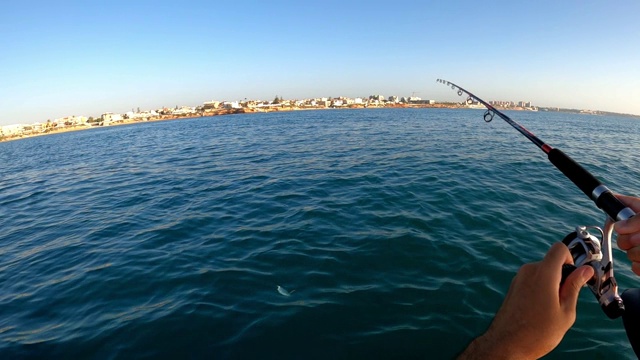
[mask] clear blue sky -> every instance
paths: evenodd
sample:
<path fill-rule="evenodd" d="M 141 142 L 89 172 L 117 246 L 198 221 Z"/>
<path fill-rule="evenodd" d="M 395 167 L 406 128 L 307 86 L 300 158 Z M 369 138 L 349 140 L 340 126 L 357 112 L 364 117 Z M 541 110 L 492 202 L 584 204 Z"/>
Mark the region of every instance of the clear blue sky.
<path fill-rule="evenodd" d="M 591 109 L 640 114 L 640 1 L 624 0 L 614 2 L 546 0 L 531 2 L 499 1 L 318 1 L 103 1 L 53 2 L 27 0 L 4 2 L 0 14 L 0 124 L 29 123 L 71 115 L 99 116 L 102 112 L 129 112 L 132 108 L 151 109 L 181 105 L 195 106 L 210 100 L 272 99 L 277 95 L 288 98 L 384 95 L 408 96 L 415 92 L 424 99 L 459 100 L 454 92 L 435 82 L 438 77 L 453 81 L 488 100 L 531 100 L 535 105 Z"/>

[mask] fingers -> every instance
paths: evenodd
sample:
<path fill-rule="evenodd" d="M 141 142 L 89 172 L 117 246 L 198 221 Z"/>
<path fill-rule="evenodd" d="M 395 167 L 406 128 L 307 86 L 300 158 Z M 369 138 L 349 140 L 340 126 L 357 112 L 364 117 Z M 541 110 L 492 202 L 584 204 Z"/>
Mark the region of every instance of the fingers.
<path fill-rule="evenodd" d="M 574 264 L 571 254 L 566 245 L 560 242 L 558 242 L 553 244 L 543 259 L 539 264 L 541 264 L 537 268 L 541 275 L 548 279 L 553 283 L 559 284 L 562 276 L 561 272 L 559 270 L 563 264 Z"/>
<path fill-rule="evenodd" d="M 618 247 L 622 250 L 627 251 L 627 256 L 632 262 L 632 270 L 636 275 L 640 275 L 640 215 L 635 216 L 626 220 L 616 222 L 614 228 L 618 234 L 617 241 Z M 622 202 L 636 212 L 640 212 L 640 198 L 616 194 L 615 196 Z"/>
<path fill-rule="evenodd" d="M 636 197 L 629 196 L 617 194 L 615 194 L 616 199 L 617 198 L 627 206 L 629 207 L 636 212 L 640 212 L 640 198 Z"/>
<path fill-rule="evenodd" d="M 561 304 L 566 310 L 575 309 L 580 290 L 585 283 L 594 276 L 594 269 L 590 266 L 581 266 L 574 271 L 568 276 L 560 290 L 560 296 Z M 544 268 L 549 269 L 557 273 L 560 277 L 562 275 L 556 270 L 564 264 L 573 264 L 573 259 L 569 250 L 563 243 L 559 242 L 554 244 L 547 253 L 543 261 L 546 263 Z M 640 250 L 638 254 L 640 259 Z M 640 265 L 638 268 L 640 272 Z"/>
<path fill-rule="evenodd" d="M 567 247 L 567 246 L 560 242 L 556 242 L 552 246 L 545 256 L 543 261 L 551 268 L 557 268 L 564 264 L 573 264 L 573 259 L 570 252 Z"/>
<path fill-rule="evenodd" d="M 617 239 L 617 243 L 619 248 L 627 252 L 628 259 L 632 261 L 632 270 L 636 275 L 640 275 L 640 233 L 631 234 L 619 235 Z M 640 218 L 640 215 L 636 216 L 636 217 Z"/>
<path fill-rule="evenodd" d="M 619 235 L 617 241 L 619 248 L 625 251 L 640 246 L 640 216 L 635 216 L 629 219 L 616 222 L 614 228 Z M 640 198 L 616 194 L 617 198 L 636 212 L 640 212 Z M 630 259 L 634 260 L 630 255 Z"/>
<path fill-rule="evenodd" d="M 640 247 L 633 247 L 627 251 L 627 256 L 632 262 L 632 270 L 635 274 L 640 275 Z"/>
<path fill-rule="evenodd" d="M 636 247 L 640 246 L 640 232 L 635 233 L 619 235 L 617 238 L 617 243 L 619 248 L 626 251 L 632 248 L 632 247 Z"/>
<path fill-rule="evenodd" d="M 633 262 L 640 262 L 640 247 L 633 247 L 627 251 L 627 257 Z"/>
<path fill-rule="evenodd" d="M 569 275 L 560 290 L 560 296 L 561 306 L 568 311 L 575 311 L 580 290 L 585 284 L 588 281 L 594 276 L 594 270 L 591 266 L 585 265 L 578 268 Z"/>
<path fill-rule="evenodd" d="M 619 234 L 628 234 L 640 232 L 640 217 L 636 216 L 629 219 L 617 222 L 615 225 L 615 231 Z M 615 196 L 622 202 L 636 212 L 640 212 L 640 198 L 616 194 Z"/>
<path fill-rule="evenodd" d="M 614 228 L 617 233 L 622 235 L 636 233 L 640 232 L 640 216 L 635 216 L 629 219 L 616 222 Z"/>

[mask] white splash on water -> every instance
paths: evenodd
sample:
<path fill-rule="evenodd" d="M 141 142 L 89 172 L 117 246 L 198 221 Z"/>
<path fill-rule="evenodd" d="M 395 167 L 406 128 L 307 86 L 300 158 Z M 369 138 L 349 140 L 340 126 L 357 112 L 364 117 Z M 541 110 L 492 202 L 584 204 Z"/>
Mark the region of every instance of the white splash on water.
<path fill-rule="evenodd" d="M 290 292 L 285 289 L 282 287 L 278 285 L 277 287 L 277 291 L 282 295 L 285 296 L 290 296 L 296 290 L 294 290 Z"/>

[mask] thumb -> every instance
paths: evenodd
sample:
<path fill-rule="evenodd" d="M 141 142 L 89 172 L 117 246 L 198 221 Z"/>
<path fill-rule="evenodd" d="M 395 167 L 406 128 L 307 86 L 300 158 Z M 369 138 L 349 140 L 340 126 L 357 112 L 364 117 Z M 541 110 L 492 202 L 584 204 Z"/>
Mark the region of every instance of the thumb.
<path fill-rule="evenodd" d="M 594 269 L 588 265 L 584 265 L 579 267 L 569 275 L 560 290 L 560 296 L 561 306 L 567 309 L 575 309 L 579 293 L 583 285 L 594 276 Z"/>

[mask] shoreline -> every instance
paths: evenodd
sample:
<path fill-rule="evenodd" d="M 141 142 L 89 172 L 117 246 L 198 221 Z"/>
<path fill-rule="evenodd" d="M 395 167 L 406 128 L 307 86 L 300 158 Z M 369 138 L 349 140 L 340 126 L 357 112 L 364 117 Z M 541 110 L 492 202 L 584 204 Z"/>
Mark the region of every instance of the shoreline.
<path fill-rule="evenodd" d="M 114 122 L 106 126 L 98 125 L 76 125 L 67 127 L 50 129 L 42 132 L 0 137 L 0 142 L 4 142 L 13 141 L 35 137 L 69 132 L 82 131 L 97 128 L 135 124 L 137 123 L 182 120 L 198 118 L 229 115 L 258 113 L 281 112 L 322 110 L 342 110 L 365 109 L 390 109 L 404 108 L 463 109 L 477 110 L 481 108 L 470 107 L 458 104 L 441 104 L 388 104 L 381 106 L 352 105 L 337 107 L 304 107 L 290 106 L 259 108 L 244 108 L 218 109 L 211 111 L 206 111 L 194 114 L 187 114 L 182 116 L 170 115 L 162 115 L 155 117 L 140 119 L 126 119 Z M 500 110 L 527 111 L 527 109 L 518 107 L 512 108 L 507 108 L 495 107 Z"/>
<path fill-rule="evenodd" d="M 127 119 L 115 122 L 105 126 L 101 125 L 77 125 L 61 128 L 55 128 L 48 131 L 20 135 L 2 138 L 0 138 L 0 142 L 4 142 L 20 140 L 35 137 L 57 134 L 71 132 L 81 131 L 107 127 L 111 127 L 141 123 L 150 122 L 155 122 L 192 119 L 195 118 L 217 116 L 234 114 L 239 112 L 231 112 L 227 113 L 202 114 L 182 116 L 175 116 L 165 115 L 148 119 Z"/>
<path fill-rule="evenodd" d="M 77 125 L 60 128 L 54 128 L 47 131 L 4 137 L 0 138 L 0 142 L 4 142 L 20 140 L 35 137 L 71 132 L 88 130 L 98 128 L 136 124 L 138 123 L 183 120 L 207 117 L 241 114 L 280 112 L 302 111 L 325 110 L 344 110 L 369 108 L 373 109 L 380 108 L 457 108 L 454 106 L 444 106 L 441 104 L 429 105 L 397 104 L 399 105 L 373 106 L 366 107 L 358 105 L 333 108 L 329 107 L 305 107 L 285 106 L 278 108 L 274 107 L 264 108 L 247 108 L 219 109 L 181 116 L 169 115 L 161 115 L 157 117 L 142 119 L 126 119 L 113 122 L 106 126 L 98 125 Z"/>

